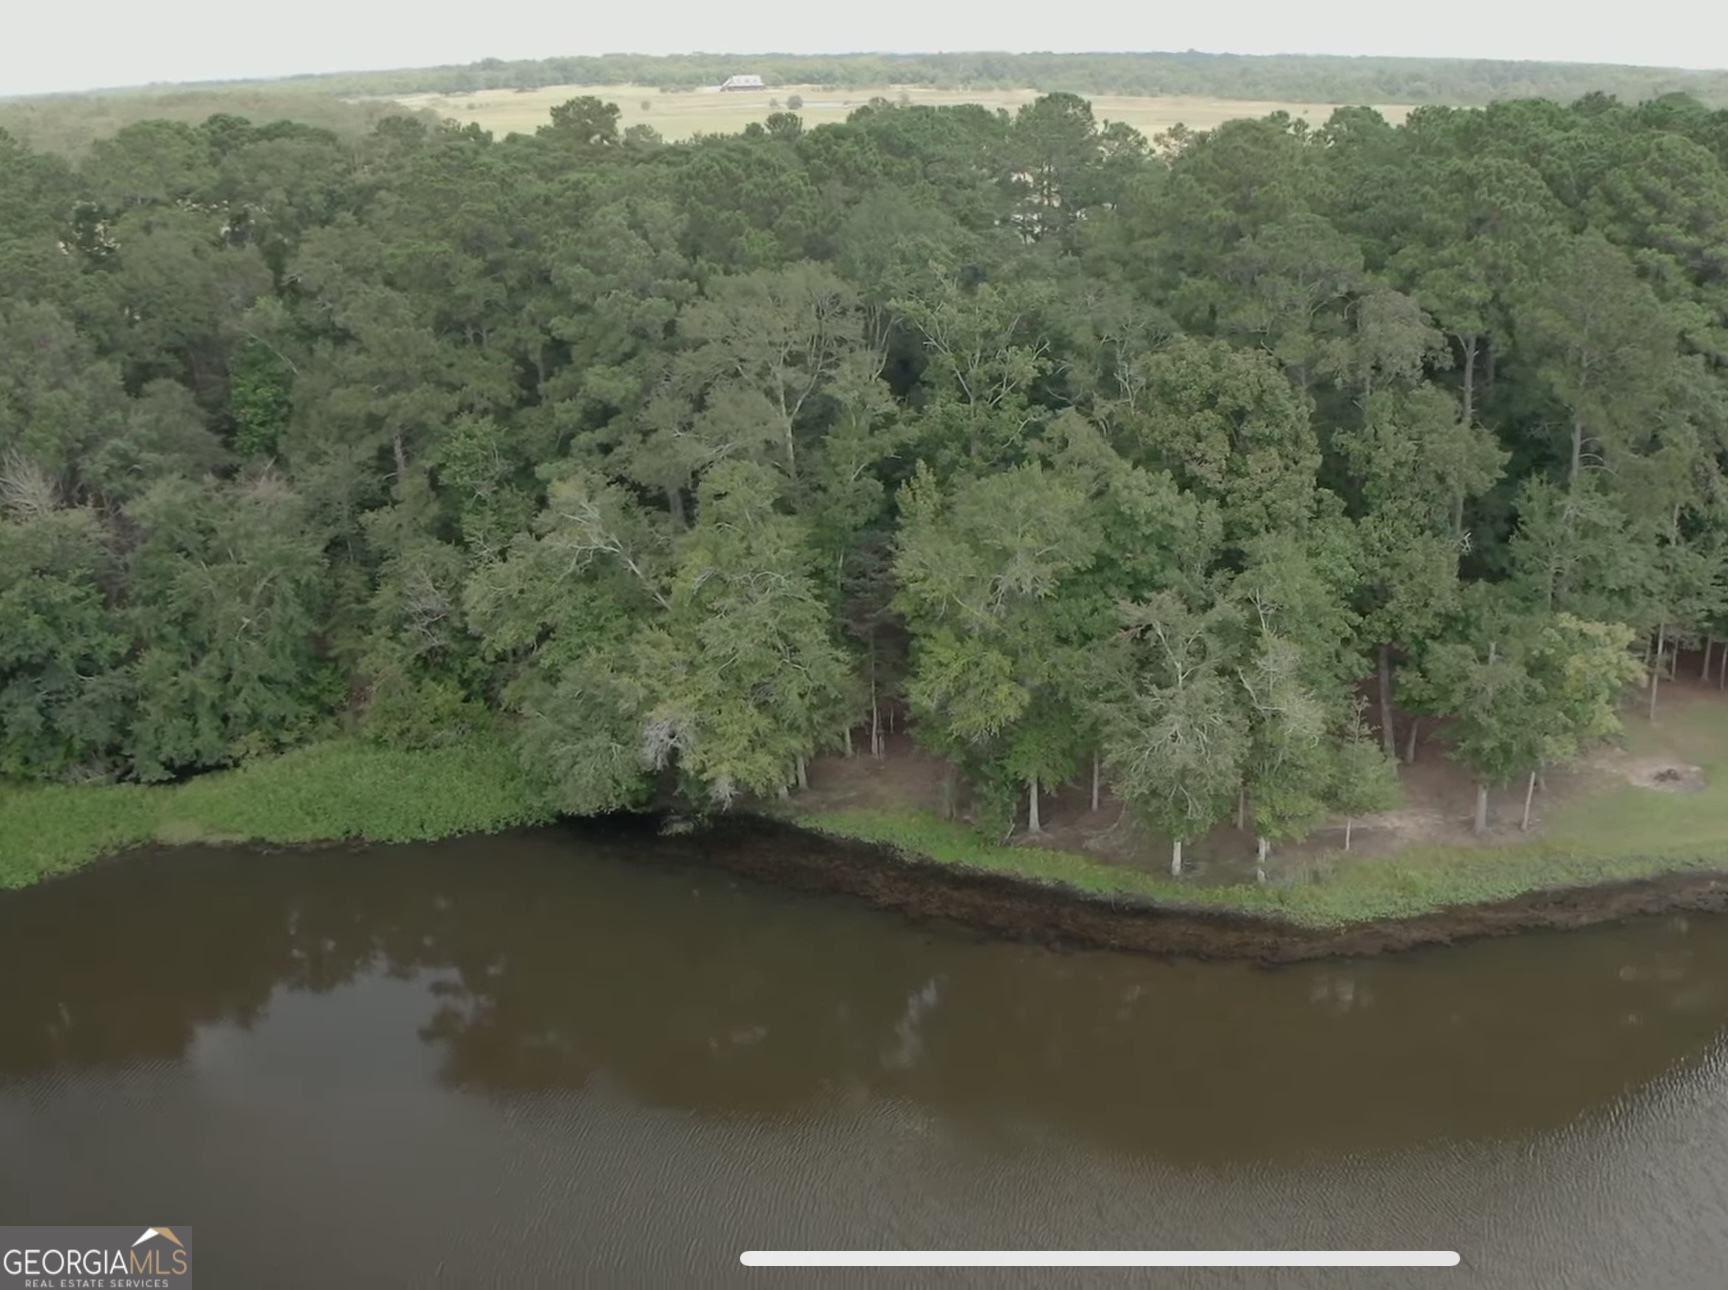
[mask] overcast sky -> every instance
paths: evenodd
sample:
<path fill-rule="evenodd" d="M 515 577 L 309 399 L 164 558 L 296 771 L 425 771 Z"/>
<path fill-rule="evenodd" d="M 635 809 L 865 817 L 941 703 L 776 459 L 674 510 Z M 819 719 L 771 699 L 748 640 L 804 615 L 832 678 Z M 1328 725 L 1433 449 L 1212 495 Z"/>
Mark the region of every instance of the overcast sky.
<path fill-rule="evenodd" d="M 575 0 L 493 0 L 459 7 L 380 0 L 296 0 L 268 7 L 225 0 L 9 0 L 0 39 L 0 95 L 180 81 L 276 76 L 307 72 L 375 69 L 611 52 L 912 52 L 970 50 L 1197 50 L 1251 54 L 1320 53 L 1606 62 L 1678 67 L 1728 67 L 1728 18 L 1718 0 L 1643 0 L 1632 7 L 1599 0 L 1446 0 L 1437 4 L 1393 5 L 1381 0 L 1229 0 L 1212 3 L 1050 5 L 1029 0 L 879 0 L 835 5 L 807 0 L 657 0 L 588 4 Z"/>

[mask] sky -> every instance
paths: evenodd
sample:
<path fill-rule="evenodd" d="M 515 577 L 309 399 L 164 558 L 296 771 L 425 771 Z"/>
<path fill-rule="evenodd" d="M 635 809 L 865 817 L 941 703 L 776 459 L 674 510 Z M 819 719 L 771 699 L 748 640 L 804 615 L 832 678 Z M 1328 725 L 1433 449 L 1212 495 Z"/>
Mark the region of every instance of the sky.
<path fill-rule="evenodd" d="M 1298 53 L 1515 59 L 1728 68 L 1728 16 L 1715 0 L 1644 0 L 1632 7 L 1601 0 L 1447 0 L 1440 4 L 1398 5 L 1381 0 L 1246 0 L 1158 5 L 1087 0 L 1057 7 L 1037 0 L 890 0 L 838 5 L 802 0 L 675 0 L 593 5 L 573 0 L 494 0 L 448 8 L 433 0 L 302 0 L 271 7 L 214 0 L 78 0 L 72 7 L 43 0 L 10 0 L 0 44 L 0 96 L 180 81 L 271 77 L 311 72 L 400 68 L 475 61 L 609 53 L 851 52 L 1196 50 L 1248 54 Z"/>

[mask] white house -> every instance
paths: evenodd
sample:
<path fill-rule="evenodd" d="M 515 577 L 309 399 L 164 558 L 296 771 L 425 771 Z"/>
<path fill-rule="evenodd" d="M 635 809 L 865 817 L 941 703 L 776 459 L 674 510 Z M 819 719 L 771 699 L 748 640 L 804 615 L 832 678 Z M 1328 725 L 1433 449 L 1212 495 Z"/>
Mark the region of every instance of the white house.
<path fill-rule="evenodd" d="M 761 75 L 734 75 L 726 80 L 720 87 L 720 91 L 737 91 L 760 90 L 766 89 Z"/>

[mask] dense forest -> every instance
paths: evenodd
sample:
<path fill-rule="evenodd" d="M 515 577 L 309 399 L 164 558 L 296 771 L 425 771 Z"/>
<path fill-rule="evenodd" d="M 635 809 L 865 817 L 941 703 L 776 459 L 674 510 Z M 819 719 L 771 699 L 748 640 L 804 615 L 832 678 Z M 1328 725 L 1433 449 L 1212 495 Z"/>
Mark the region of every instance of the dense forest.
<path fill-rule="evenodd" d="M 669 146 L 594 98 L 570 101 L 532 138 L 393 117 L 357 141 L 295 122 L 135 123 L 73 163 L 0 137 L 0 775 L 25 780 L 175 779 L 349 730 L 411 748 L 501 726 L 560 810 L 601 813 L 672 793 L 699 810 L 792 791 L 821 751 L 877 752 L 890 710 L 956 767 L 967 810 L 985 828 L 1039 830 L 1040 787 L 1100 780 L 1173 849 L 1242 812 L 1265 847 L 1386 802 L 1404 728 L 1445 718 L 1449 753 L 1485 787 L 1530 783 L 1611 731 L 1628 685 L 1655 709 L 1676 650 L 1728 634 L 1728 115 L 1685 98 L 1420 109 L 1396 129 L 1368 109 L 1341 110 L 1320 130 L 1278 115 L 1149 141 L 1054 93 L 1018 113 L 875 103 L 818 130 L 783 112 L 740 135 Z"/>
<path fill-rule="evenodd" d="M 675 90 L 717 85 L 740 70 L 762 75 L 770 85 L 813 85 L 838 88 L 917 86 L 941 89 L 1036 89 L 1082 95 L 1199 96 L 1289 102 L 1478 105 L 1509 98 L 1544 97 L 1568 102 L 1596 91 L 1635 101 L 1688 92 L 1710 106 L 1728 106 L 1728 72 L 1522 61 L 1290 55 L 1254 56 L 1187 51 L 1065 54 L 973 52 L 890 55 L 693 54 L 662 56 L 627 54 L 523 60 L 488 59 L 459 66 L 303 76 L 265 84 L 273 88 L 299 87 L 342 96 L 385 96 L 558 86 L 648 85 Z"/>

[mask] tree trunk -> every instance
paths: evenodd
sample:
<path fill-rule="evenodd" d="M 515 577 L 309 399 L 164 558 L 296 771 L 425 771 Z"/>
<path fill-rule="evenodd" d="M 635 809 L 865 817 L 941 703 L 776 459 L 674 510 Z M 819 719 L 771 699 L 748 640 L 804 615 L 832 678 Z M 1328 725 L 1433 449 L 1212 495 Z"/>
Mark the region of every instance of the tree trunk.
<path fill-rule="evenodd" d="M 1406 764 L 1414 765 L 1416 760 L 1420 717 L 1413 714 L 1409 730 L 1406 753 Z"/>
<path fill-rule="evenodd" d="M 1352 817 L 1347 816 L 1345 822 L 1344 850 L 1349 851 L 1351 848 L 1353 821 Z"/>
<path fill-rule="evenodd" d="M 1267 880 L 1266 865 L 1269 852 L 1269 839 L 1262 835 L 1257 838 L 1257 853 L 1256 870 L 1257 882 L 1263 883 Z"/>
<path fill-rule="evenodd" d="M 1477 834 L 1486 833 L 1488 826 L 1489 791 L 1486 784 L 1479 782 L 1477 788 L 1474 829 Z"/>
<path fill-rule="evenodd" d="M 687 528 L 687 522 L 682 489 L 676 486 L 670 486 L 665 490 L 667 499 L 669 513 L 677 530 L 682 531 Z"/>
<path fill-rule="evenodd" d="M 1662 670 L 1665 645 L 1665 625 L 1659 626 L 1650 674 L 1650 690 L 1649 719 L 1655 721 L 1660 678 Z"/>
<path fill-rule="evenodd" d="M 795 768 L 797 784 L 800 790 L 808 790 L 809 785 L 808 780 L 806 758 L 801 754 L 795 758 Z"/>
<path fill-rule="evenodd" d="M 852 736 L 852 731 L 849 726 L 844 732 L 844 747 L 845 755 L 849 758 L 854 757 L 855 753 Z"/>
<path fill-rule="evenodd" d="M 1572 429 L 1571 456 L 1569 479 L 1569 492 L 1576 492 L 1582 462 L 1584 430 L 1582 418 L 1575 416 Z"/>
<path fill-rule="evenodd" d="M 1176 877 L 1182 876 L 1182 858 L 1183 842 L 1180 838 L 1172 840 L 1171 876 Z"/>
<path fill-rule="evenodd" d="M 1092 775 L 1091 810 L 1096 813 L 1099 809 L 1100 801 L 1101 771 L 1099 753 L 1095 750 L 1093 758 Z"/>
<path fill-rule="evenodd" d="M 1467 428 L 1473 425 L 1474 415 L 1475 374 L 1480 343 L 1480 338 L 1474 334 L 1459 337 L 1463 355 L 1462 403 L 1461 416 L 1462 424 Z M 1454 541 L 1462 537 L 1465 495 L 1461 490 L 1454 494 L 1451 511 L 1452 530 Z"/>
<path fill-rule="evenodd" d="M 392 444 L 397 474 L 397 483 L 399 488 L 405 487 L 408 469 L 405 447 L 401 432 L 397 431 L 393 436 Z"/>
<path fill-rule="evenodd" d="M 1037 778 L 1032 778 L 1029 783 L 1029 811 L 1028 834 L 1035 835 L 1042 833 L 1039 806 L 1039 788 Z"/>
<path fill-rule="evenodd" d="M 1236 826 L 1238 830 L 1245 828 L 1246 808 L 1246 791 L 1245 786 L 1239 786 L 1238 801 L 1236 816 Z"/>
<path fill-rule="evenodd" d="M 1377 658 L 1382 741 L 1385 753 L 1389 759 L 1396 759 L 1395 735 L 1393 721 L 1392 676 L 1389 643 L 1383 642 L 1378 645 Z"/>
<path fill-rule="evenodd" d="M 1530 820 L 1532 803 L 1537 779 L 1537 772 L 1532 770 L 1529 776 L 1521 826 L 1521 831 L 1528 831 Z"/>
<path fill-rule="evenodd" d="M 879 705 L 873 664 L 871 683 L 871 741 L 872 755 L 880 761 L 884 753 Z"/>
<path fill-rule="evenodd" d="M 1463 354 L 1462 409 L 1462 422 L 1468 428 L 1473 421 L 1475 375 L 1479 338 L 1473 334 L 1460 338 Z"/>
<path fill-rule="evenodd" d="M 1700 672 L 1700 680 L 1707 681 L 1709 672 L 1713 645 L 1713 637 L 1707 635 L 1704 648 L 1703 659 Z"/>

